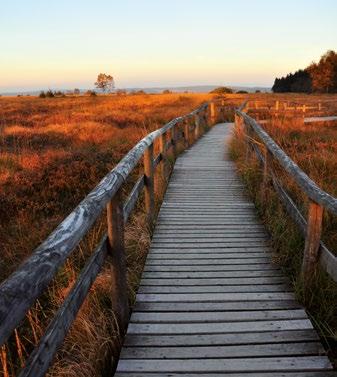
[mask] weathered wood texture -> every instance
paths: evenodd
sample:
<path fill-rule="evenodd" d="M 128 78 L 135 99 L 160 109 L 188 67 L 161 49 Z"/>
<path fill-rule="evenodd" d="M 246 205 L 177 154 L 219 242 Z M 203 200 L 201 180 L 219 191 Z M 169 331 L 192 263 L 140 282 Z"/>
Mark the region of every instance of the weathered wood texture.
<path fill-rule="evenodd" d="M 143 376 L 236 376 L 285 377 L 334 375 L 317 335 L 305 311 L 295 300 L 289 284 L 276 265 L 271 263 L 271 252 L 266 231 L 257 218 L 253 204 L 244 196 L 242 184 L 236 175 L 234 163 L 229 159 L 226 148 L 232 125 L 222 124 L 214 127 L 195 144 L 178 158 L 165 195 L 156 226 L 118 366 L 116 376 L 122 377 Z"/>
<path fill-rule="evenodd" d="M 305 239 L 305 246 L 302 270 L 303 279 L 308 288 L 316 269 L 318 260 L 323 269 L 328 273 L 333 280 L 337 282 L 337 259 L 327 248 L 320 239 L 321 233 L 323 210 L 325 208 L 335 214 L 337 199 L 326 193 L 317 186 L 285 153 L 262 128 L 256 121 L 242 112 L 243 105 L 236 111 L 235 118 L 235 127 L 237 135 L 244 138 L 245 133 L 253 133 L 253 135 L 245 138 L 248 145 L 247 150 L 251 148 L 255 153 L 262 165 L 263 171 L 263 188 L 266 184 L 268 177 L 270 177 L 273 186 L 289 214 L 298 226 Z M 308 222 L 304 217 L 294 202 L 279 181 L 275 173 L 269 165 L 274 156 L 280 164 L 291 176 L 308 196 L 310 201 L 309 205 Z M 257 135 L 258 143 L 253 141 Z M 261 150 L 261 141 L 263 149 L 263 153 Z M 320 200 L 314 201 L 313 197 Z"/>
<path fill-rule="evenodd" d="M 337 216 L 337 199 L 335 198 L 318 187 L 316 183 L 307 176 L 289 157 L 275 142 L 261 126 L 252 118 L 238 109 L 237 114 L 241 116 L 244 120 L 245 124 L 251 128 L 263 143 L 271 154 L 290 175 L 311 200 L 321 205 Z"/>
<path fill-rule="evenodd" d="M 122 334 L 126 328 L 128 322 L 129 316 L 127 280 L 127 276 L 126 261 L 124 239 L 124 214 L 121 191 L 119 190 L 107 205 L 107 216 L 108 238 L 108 250 L 112 260 L 111 282 L 112 290 L 112 309 L 114 310 L 115 314 L 119 321 Z"/>
<path fill-rule="evenodd" d="M 40 377 L 44 376 L 58 348 L 62 343 L 70 327 L 87 295 L 92 284 L 100 271 L 108 252 L 107 241 L 107 236 L 104 236 L 102 240 L 82 271 L 79 278 L 73 287 L 70 293 L 60 308 L 45 332 L 38 345 L 30 356 L 26 363 L 25 368 L 20 372 L 19 377 Z"/>

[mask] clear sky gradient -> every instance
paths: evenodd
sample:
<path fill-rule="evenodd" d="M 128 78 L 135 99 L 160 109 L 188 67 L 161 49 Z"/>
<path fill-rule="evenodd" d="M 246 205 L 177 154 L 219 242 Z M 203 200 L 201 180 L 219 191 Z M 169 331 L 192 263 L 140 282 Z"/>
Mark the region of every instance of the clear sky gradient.
<path fill-rule="evenodd" d="M 41 89 L 50 88 L 91 88 L 99 72 L 111 73 L 115 78 L 117 87 L 198 85 L 206 84 L 249 85 L 271 86 L 275 77 L 306 66 L 329 49 L 337 49 L 337 0 L 331 0 L 100 0 L 0 0 L 0 91 Z"/>

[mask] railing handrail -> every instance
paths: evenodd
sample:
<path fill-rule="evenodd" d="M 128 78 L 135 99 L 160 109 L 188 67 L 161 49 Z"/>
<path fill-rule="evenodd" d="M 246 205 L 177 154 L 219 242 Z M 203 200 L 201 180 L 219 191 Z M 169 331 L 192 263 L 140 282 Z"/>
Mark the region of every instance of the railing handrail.
<path fill-rule="evenodd" d="M 273 186 L 288 213 L 299 227 L 300 231 L 305 239 L 304 255 L 302 265 L 302 276 L 306 286 L 310 286 L 310 282 L 315 272 L 318 260 L 324 270 L 337 283 L 337 258 L 325 245 L 321 240 L 322 225 L 323 217 L 323 210 L 326 209 L 337 216 L 337 199 L 320 188 L 283 150 L 257 122 L 257 121 L 242 111 L 246 107 L 245 103 L 235 110 L 235 122 L 238 135 L 245 135 L 246 130 L 249 136 L 244 138 L 247 143 L 247 148 L 251 147 L 255 152 L 259 160 L 263 167 L 263 174 L 262 187 L 265 188 L 269 177 Z M 283 187 L 271 166 L 270 162 L 274 157 L 283 169 L 289 174 L 309 200 L 308 214 L 306 219 Z M 258 138 L 258 143 L 254 143 L 254 137 L 249 135 L 253 131 Z M 264 147 L 262 152 L 260 146 Z M 245 124 L 248 128 L 245 130 Z"/>
<path fill-rule="evenodd" d="M 268 150 L 277 160 L 285 170 L 289 173 L 299 186 L 307 195 L 310 199 L 318 203 L 330 211 L 335 215 L 337 215 L 337 199 L 323 190 L 299 167 L 283 150 L 270 136 L 254 119 L 245 113 L 236 109 L 236 113 L 242 117 L 253 129 L 262 141 Z"/>

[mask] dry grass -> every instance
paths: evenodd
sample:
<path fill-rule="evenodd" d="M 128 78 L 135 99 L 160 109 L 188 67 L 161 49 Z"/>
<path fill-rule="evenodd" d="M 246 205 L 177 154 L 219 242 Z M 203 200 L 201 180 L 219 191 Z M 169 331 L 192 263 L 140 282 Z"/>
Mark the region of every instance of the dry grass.
<path fill-rule="evenodd" d="M 45 99 L 31 98 L 0 98 L 0 147 L 2 152 L 0 156 L 0 239 L 2 254 L 0 269 L 0 280 L 5 279 L 32 251 L 122 157 L 139 140 L 148 133 L 175 117 L 189 112 L 212 97 L 208 95 L 180 94 L 111 97 L 107 96 Z M 101 376 L 110 372 L 114 357 L 118 354 L 119 337 L 110 302 L 110 270 L 108 261 L 103 271 L 98 277 L 50 371 L 49 376 Z M 42 334 L 52 315 L 58 308 L 71 288 L 85 262 L 105 228 L 104 214 L 92 230 L 60 271 L 50 286 L 48 292 L 40 298 L 23 323 L 1 352 L 2 371 L 4 376 L 14 376 Z M 146 226 L 140 203 L 139 208 L 126 228 L 126 241 L 129 285 L 131 303 L 134 297 L 150 240 L 150 233 Z"/>
<path fill-rule="evenodd" d="M 2 253 L 0 264 L 0 281 L 6 278 L 58 224 L 99 181 L 128 151 L 143 136 L 175 117 L 189 112 L 212 97 L 205 94 L 167 94 L 169 95 L 109 96 L 43 99 L 35 98 L 0 98 L 0 246 Z M 114 356 L 118 353 L 119 336 L 110 303 L 110 270 L 108 261 L 97 279 L 49 373 L 53 377 L 66 376 L 97 377 L 110 373 Z M 0 354 L 3 376 L 12 377 L 36 344 L 53 314 L 57 310 L 104 230 L 105 220 L 103 215 L 90 233 L 73 254 L 50 285 L 48 292 L 40 298 L 23 323 Z M 141 202 L 126 229 L 126 240 L 130 302 L 134 299 L 150 240 L 150 233 L 146 226 Z M 229 102 L 239 105 L 245 98 L 261 100 L 282 97 L 262 94 L 250 95 L 228 95 Z M 315 101 L 314 95 L 309 97 Z"/>
<path fill-rule="evenodd" d="M 252 151 L 247 162 L 246 157 L 246 146 L 240 138 L 234 135 L 231 144 L 231 152 L 233 159 L 237 162 L 237 167 L 247 186 L 248 193 L 255 203 L 261 217 L 271 233 L 275 256 L 275 261 L 280 264 L 291 279 L 298 299 L 304 304 L 324 340 L 332 358 L 336 360 L 337 328 L 337 307 L 336 303 L 337 291 L 336 283 L 323 272 L 318 273 L 310 291 L 304 289 L 299 273 L 303 255 L 304 241 L 296 226 L 290 219 L 280 202 L 271 185 L 261 194 L 262 171 L 255 156 Z M 263 126 L 273 138 L 302 169 L 325 190 L 334 196 L 337 196 L 337 142 L 337 125 L 332 123 L 328 124 L 321 123 L 301 125 L 295 119 L 285 118 L 270 121 Z M 277 164 L 272 164 L 282 183 L 304 214 L 306 214 L 308 201 L 291 178 L 285 174 Z M 323 239 L 332 252 L 337 253 L 337 219 L 325 211 L 323 233 Z M 300 102 L 304 98 L 300 98 L 296 100 Z"/>

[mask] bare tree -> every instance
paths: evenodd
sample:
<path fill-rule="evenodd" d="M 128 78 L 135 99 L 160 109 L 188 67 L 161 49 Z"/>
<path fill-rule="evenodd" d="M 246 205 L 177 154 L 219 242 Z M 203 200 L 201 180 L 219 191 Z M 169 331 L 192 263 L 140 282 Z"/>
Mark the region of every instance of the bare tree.
<path fill-rule="evenodd" d="M 101 89 L 104 93 L 107 92 L 111 92 L 114 88 L 114 80 L 112 76 L 104 73 L 100 73 L 97 78 L 97 80 L 95 83 L 95 85 L 97 89 Z"/>

